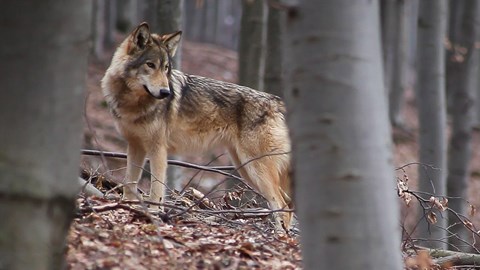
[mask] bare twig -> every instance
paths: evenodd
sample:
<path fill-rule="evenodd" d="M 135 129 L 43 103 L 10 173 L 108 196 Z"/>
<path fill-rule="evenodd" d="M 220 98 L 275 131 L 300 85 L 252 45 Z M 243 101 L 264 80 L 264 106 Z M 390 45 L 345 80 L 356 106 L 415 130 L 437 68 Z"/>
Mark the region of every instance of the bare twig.
<path fill-rule="evenodd" d="M 171 165 L 179 166 L 194 169 L 196 169 L 208 171 L 215 172 L 219 173 L 219 171 L 231 171 L 235 169 L 235 167 L 233 166 L 215 166 L 209 167 L 190 163 L 176 160 L 167 160 L 168 164 Z M 97 150 L 82 149 L 81 152 L 82 155 L 95 156 L 101 156 L 106 157 L 126 159 L 127 157 L 126 153 L 101 151 Z"/>

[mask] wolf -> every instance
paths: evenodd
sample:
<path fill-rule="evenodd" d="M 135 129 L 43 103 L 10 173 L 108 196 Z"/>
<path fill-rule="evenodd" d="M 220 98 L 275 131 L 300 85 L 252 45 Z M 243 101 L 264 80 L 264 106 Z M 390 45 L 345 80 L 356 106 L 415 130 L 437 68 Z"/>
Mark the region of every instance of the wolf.
<path fill-rule="evenodd" d="M 167 154 L 199 152 L 217 146 L 225 146 L 241 177 L 260 192 L 266 199 L 273 210 L 286 209 L 291 206 L 290 159 L 290 141 L 285 118 L 286 114 L 285 106 L 279 97 L 243 86 L 194 75 L 186 74 L 172 68 L 172 58 L 175 54 L 181 38 L 182 31 L 164 35 L 151 33 L 147 23 L 142 23 L 119 45 L 101 82 L 103 94 L 113 116 L 118 130 L 128 143 L 127 152 L 127 166 L 123 190 L 123 199 L 136 199 L 137 184 L 146 157 L 150 157 L 151 171 L 151 180 L 150 201 L 160 202 L 164 198 L 167 163 Z M 278 211 L 275 216 L 276 224 L 284 228 L 289 228 L 292 218 L 292 212 Z"/>

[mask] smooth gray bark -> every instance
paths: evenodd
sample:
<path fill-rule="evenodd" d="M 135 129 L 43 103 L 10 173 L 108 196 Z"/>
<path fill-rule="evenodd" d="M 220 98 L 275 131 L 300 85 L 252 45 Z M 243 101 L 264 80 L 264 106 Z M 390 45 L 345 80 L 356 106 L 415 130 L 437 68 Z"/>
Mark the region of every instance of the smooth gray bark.
<path fill-rule="evenodd" d="M 461 32 L 462 19 L 464 12 L 465 1 L 461 1 L 449 0 L 449 17 L 448 40 L 448 44 L 446 56 L 447 83 L 446 87 L 447 95 L 447 107 L 448 111 L 450 111 L 452 100 L 453 90 L 456 86 L 456 81 L 460 80 L 458 79 L 459 69 L 456 67 L 461 64 L 459 56 L 461 56 L 459 44 L 457 44 L 462 31 Z"/>
<path fill-rule="evenodd" d="M 93 15 L 94 13 L 92 26 L 93 34 L 93 52 L 94 56 L 98 59 L 105 55 L 106 45 L 105 38 L 107 30 L 106 16 L 105 16 L 107 9 L 107 2 L 104 0 L 93 1 Z"/>
<path fill-rule="evenodd" d="M 116 19 L 115 28 L 120 31 L 120 32 L 125 33 L 129 32 L 133 27 L 133 24 L 132 24 L 134 12 L 132 12 L 132 1 L 135 1 L 133 0 L 117 0 Z"/>
<path fill-rule="evenodd" d="M 285 76 L 284 57 L 284 49 L 286 45 L 286 12 L 272 6 L 269 6 L 267 24 L 267 32 L 265 58 L 264 87 L 265 91 L 283 98 Z"/>
<path fill-rule="evenodd" d="M 184 24 L 185 36 L 188 40 L 204 42 L 216 44 L 236 51 L 238 47 L 239 25 L 240 24 L 242 0 L 210 0 L 208 1 L 185 1 L 184 4 Z"/>
<path fill-rule="evenodd" d="M 395 16 L 396 8 L 396 0 L 384 0 L 380 1 L 381 7 L 381 16 L 382 44 L 383 62 L 384 74 L 385 90 L 388 97 L 392 83 L 392 79 L 393 67 L 395 56 L 396 33 L 396 29 L 397 21 Z"/>
<path fill-rule="evenodd" d="M 28 1 L 2 0 L 0 34 L 9 41 L 0 43 L 0 83 L 3 87 L 0 96 L 0 210 L 0 268 L 16 270 L 31 269 L 64 269 L 65 238 L 74 210 L 74 199 L 78 191 L 77 179 L 80 156 L 82 112 L 88 49 L 90 43 L 91 1 L 62 1 L 58 0 Z"/>
<path fill-rule="evenodd" d="M 167 34 L 172 33 L 183 30 L 182 19 L 184 0 L 157 0 L 157 11 L 155 23 L 153 27 L 154 31 L 163 34 Z M 174 69 L 181 69 L 181 45 L 180 44 L 173 59 L 174 63 Z"/>
<path fill-rule="evenodd" d="M 94 11 L 93 31 L 94 35 L 94 46 L 93 50 L 94 54 L 97 59 L 101 59 L 106 57 L 105 51 L 114 45 L 115 24 L 116 18 L 116 3 L 112 0 L 95 0 L 93 9 Z"/>
<path fill-rule="evenodd" d="M 419 119 L 419 162 L 425 166 L 419 166 L 419 190 L 438 196 L 446 196 L 447 157 L 447 143 L 446 132 L 447 128 L 446 115 L 445 86 L 445 58 L 444 39 L 446 34 L 448 17 L 447 8 L 447 0 L 422 0 L 420 3 L 418 25 L 417 68 L 417 100 Z M 441 217 L 446 214 L 435 211 L 438 222 L 432 225 L 427 221 L 423 211 L 419 210 L 419 217 L 422 221 L 417 228 L 418 236 L 424 239 L 441 240 L 439 241 L 431 241 L 421 244 L 433 248 L 446 249 L 446 218 Z"/>
<path fill-rule="evenodd" d="M 458 40 L 453 40 L 454 43 L 467 49 L 462 60 L 455 63 L 456 76 L 448 77 L 451 97 L 451 104 L 452 134 L 449 142 L 448 157 L 448 167 L 447 190 L 448 196 L 457 197 L 467 199 L 468 195 L 467 190 L 470 177 L 470 173 L 469 166 L 471 157 L 472 145 L 472 137 L 474 110 L 474 101 L 476 82 L 477 79 L 478 53 L 474 48 L 475 41 L 478 37 L 480 28 L 479 22 L 480 10 L 480 2 L 475 0 L 464 0 L 464 9 L 460 27 L 461 32 L 458 36 Z M 462 239 L 468 240 L 469 236 L 467 231 L 462 224 L 454 225 L 458 221 L 454 215 L 449 213 L 449 220 L 450 230 Z M 464 200 L 456 199 L 452 199 L 449 203 L 451 209 L 466 216 L 468 212 L 468 205 Z M 462 249 L 466 248 L 463 242 L 458 240 L 455 236 L 449 239 L 449 243 Z"/>
<path fill-rule="evenodd" d="M 300 221 L 302 251 L 305 269 L 401 269 L 400 240 L 398 221 L 398 207 L 396 199 L 391 147 L 391 139 L 382 72 L 378 1 L 364 0 L 338 0 L 334 1 L 301 1 L 298 7 L 289 12 L 291 25 L 288 32 L 292 47 L 290 60 L 292 86 L 286 91 L 289 127 L 293 146 L 293 172 L 297 213 Z"/>
<path fill-rule="evenodd" d="M 395 33 L 394 52 L 390 82 L 389 91 L 389 111 L 390 121 L 392 125 L 402 127 L 404 123 L 401 112 L 403 107 L 405 89 L 407 85 L 408 59 L 408 40 L 409 36 L 407 32 L 408 28 L 408 20 L 412 18 L 408 15 L 412 15 L 408 12 L 408 4 L 412 4 L 407 0 L 396 0 L 395 14 L 396 26 L 394 31 Z"/>
<path fill-rule="evenodd" d="M 246 0 L 242 0 L 242 13 L 240 31 L 240 35 L 238 55 L 239 63 L 239 84 L 244 85 L 259 90 L 263 90 L 264 55 L 265 51 L 265 41 L 266 37 L 265 33 L 266 23 L 266 14 L 267 10 L 265 2 L 261 0 L 256 0 L 252 1 Z"/>

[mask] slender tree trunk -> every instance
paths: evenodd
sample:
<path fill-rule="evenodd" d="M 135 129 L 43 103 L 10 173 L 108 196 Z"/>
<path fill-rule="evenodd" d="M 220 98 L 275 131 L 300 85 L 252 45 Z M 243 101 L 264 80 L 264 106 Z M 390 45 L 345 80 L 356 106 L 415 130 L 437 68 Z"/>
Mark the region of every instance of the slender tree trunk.
<path fill-rule="evenodd" d="M 157 0 L 157 14 L 155 24 L 153 30 L 161 34 L 167 34 L 182 30 L 183 30 L 182 18 L 184 2 L 183 0 Z M 176 52 L 176 54 L 174 57 L 174 69 L 181 69 L 181 44 Z"/>
<path fill-rule="evenodd" d="M 407 85 L 411 85 L 412 88 L 414 88 L 416 76 L 416 59 L 418 40 L 418 24 L 419 8 L 419 4 L 420 0 L 409 0 L 408 13 L 409 14 L 407 24 L 408 46 L 407 54 L 408 58 L 407 79 Z M 448 19 L 448 13 L 447 15 L 447 21 Z"/>
<path fill-rule="evenodd" d="M 115 38 L 117 14 L 117 0 L 105 0 L 107 3 L 107 8 L 105 16 L 107 25 L 106 29 L 105 42 L 108 48 L 114 47 L 115 43 Z M 97 1 L 99 0 L 94 0 Z"/>
<path fill-rule="evenodd" d="M 460 52 L 462 51 L 457 43 L 459 39 L 459 35 L 461 34 L 461 23 L 465 8 L 464 9 L 465 1 L 461 1 L 449 0 L 449 18 L 448 43 L 446 57 L 446 63 L 447 83 L 446 87 L 447 95 L 447 107 L 448 111 L 450 111 L 452 100 L 452 96 L 453 90 L 456 86 L 456 83 L 459 79 L 459 69 L 456 67 L 462 63 L 458 60 L 463 58 Z"/>
<path fill-rule="evenodd" d="M 388 97 L 392 83 L 392 78 L 394 59 L 395 54 L 396 34 L 396 29 L 397 21 L 395 16 L 396 12 L 396 0 L 384 0 L 380 1 L 381 7 L 381 18 L 382 44 L 383 62 L 384 72 L 385 90 Z"/>
<path fill-rule="evenodd" d="M 260 0 L 255 0 L 251 1 L 247 0 L 242 0 L 242 12 L 240 32 L 239 50 L 239 84 L 251 87 L 258 90 L 262 90 L 263 88 L 264 54 L 265 41 L 266 11 L 266 6 L 264 1 Z"/>
<path fill-rule="evenodd" d="M 77 178 L 80 156 L 79 151 L 81 143 L 81 117 L 90 31 L 91 1 L 61 1 L 57 0 L 29 1 L 4 0 L 0 12 L 0 34 L 4 37 L 8 37 L 8 42 L 0 42 L 0 83 L 3 89 L 0 93 L 0 175 L 0 229 L 0 268 L 16 270 L 29 269 L 64 269 L 65 238 L 74 210 L 74 199 L 78 190 Z"/>
<path fill-rule="evenodd" d="M 139 21 L 134 24 L 137 25 L 142 22 L 147 22 L 151 27 L 154 26 L 157 18 L 157 6 L 158 2 L 153 0 L 136 0 L 137 6 L 137 13 L 138 20 Z"/>
<path fill-rule="evenodd" d="M 407 50 L 408 52 L 408 41 L 407 24 L 408 26 L 409 13 L 407 12 L 409 0 L 396 0 L 395 14 L 396 24 L 395 34 L 396 38 L 394 45 L 394 60 L 392 66 L 391 82 L 389 96 L 389 109 L 390 121 L 392 125 L 402 127 L 403 125 L 403 121 L 401 113 L 404 101 L 404 94 L 407 83 L 408 61 Z"/>
<path fill-rule="evenodd" d="M 378 1 L 364 0 L 338 0 L 334 1 L 301 1 L 298 7 L 290 11 L 291 27 L 288 34 L 291 41 L 291 77 L 292 85 L 286 93 L 289 116 L 288 122 L 293 145 L 293 175 L 296 188 L 296 207 L 300 221 L 302 249 L 305 269 L 401 269 L 400 238 L 398 223 L 398 207 L 396 198 L 391 149 L 391 140 L 385 94 L 383 90 Z"/>
<path fill-rule="evenodd" d="M 169 34 L 178 31 L 182 30 L 182 17 L 184 4 L 184 0 L 158 0 L 156 5 L 157 11 L 155 24 L 153 28 L 155 32 L 162 34 Z M 175 188 L 175 184 L 178 177 L 178 169 L 172 166 L 169 166 L 167 172 L 167 186 L 171 188 Z M 173 59 L 173 67 L 176 69 L 181 69 L 181 44 L 180 44 Z M 175 159 L 175 156 L 169 156 L 170 159 Z"/>
<path fill-rule="evenodd" d="M 133 13 L 131 8 L 132 4 L 130 3 L 134 0 L 117 0 L 117 10 L 115 28 L 123 33 L 127 33 L 128 32 L 133 28 L 132 19 L 132 13 Z"/>
<path fill-rule="evenodd" d="M 109 0 L 95 0 L 94 2 L 93 11 L 94 15 L 93 20 L 93 28 L 92 26 L 94 44 L 93 48 L 94 56 L 98 59 L 102 59 L 106 57 L 106 50 L 114 45 L 115 24 L 116 18 L 116 2 Z"/>
<path fill-rule="evenodd" d="M 467 190 L 469 179 L 469 167 L 471 155 L 474 106 L 474 94 L 476 82 L 478 59 L 477 52 L 474 48 L 475 39 L 478 38 L 479 30 L 480 2 L 473 0 L 465 0 L 464 10 L 461 23 L 461 32 L 454 43 L 465 48 L 465 54 L 458 58 L 455 67 L 457 73 L 455 77 L 448 77 L 451 97 L 452 134 L 449 142 L 447 190 L 449 196 L 463 198 L 468 198 Z M 454 215 L 449 213 L 449 220 L 450 230 L 460 238 L 467 240 L 468 236 L 467 232 L 462 224 L 455 225 L 458 221 Z M 462 200 L 456 199 L 449 202 L 451 208 L 458 213 L 466 215 L 468 210 L 468 205 Z M 463 242 L 459 241 L 457 237 L 450 237 L 449 243 L 462 249 L 465 249 Z"/>
<path fill-rule="evenodd" d="M 94 55 L 97 59 L 101 59 L 105 54 L 106 47 L 105 38 L 107 30 L 107 24 L 105 15 L 107 8 L 107 4 L 105 0 L 94 1 L 93 11 L 94 15 L 93 24 L 94 25 L 93 29 L 93 43 L 94 41 L 93 50 Z"/>
<path fill-rule="evenodd" d="M 272 6 L 269 6 L 267 25 L 267 34 L 265 60 L 264 87 L 265 91 L 283 98 L 285 73 L 284 70 L 284 48 L 286 45 L 285 39 L 286 39 L 285 33 L 286 29 L 286 15 L 285 11 L 276 8 Z"/>
<path fill-rule="evenodd" d="M 446 119 L 445 84 L 445 50 L 443 44 L 446 32 L 448 14 L 446 0 L 421 0 L 420 5 L 418 27 L 417 68 L 418 75 L 417 88 L 417 99 L 420 129 L 419 134 L 419 161 L 427 166 L 419 166 L 419 190 L 440 196 L 446 196 L 447 143 L 446 138 L 446 131 L 447 127 Z M 432 226 L 428 222 L 424 212 L 420 210 L 419 214 L 422 221 L 418 227 L 418 236 L 423 239 L 439 240 L 441 241 L 430 241 L 422 244 L 434 248 L 446 249 L 446 229 L 446 219 L 441 217 L 445 213 L 434 212 L 438 218 L 438 222 Z"/>

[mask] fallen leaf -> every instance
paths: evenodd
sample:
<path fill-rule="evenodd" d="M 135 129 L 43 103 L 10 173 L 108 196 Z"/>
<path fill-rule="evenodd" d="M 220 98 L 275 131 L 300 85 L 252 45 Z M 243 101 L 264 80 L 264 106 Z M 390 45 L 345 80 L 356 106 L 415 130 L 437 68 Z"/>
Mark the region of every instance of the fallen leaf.
<path fill-rule="evenodd" d="M 437 222 L 437 218 L 435 213 L 434 212 L 430 212 L 427 216 L 427 220 L 428 220 L 430 224 L 436 224 Z"/>

